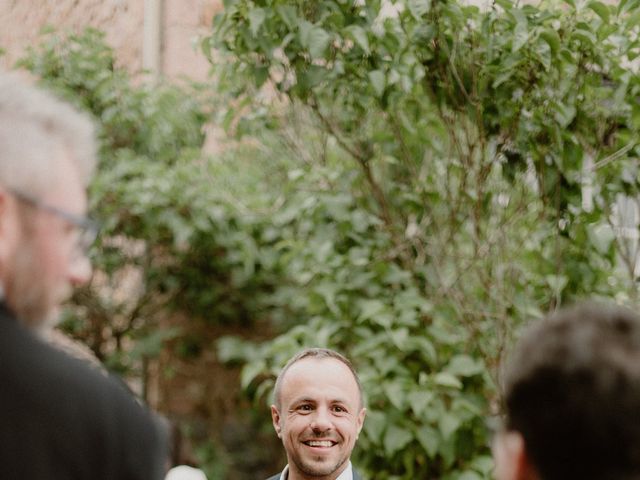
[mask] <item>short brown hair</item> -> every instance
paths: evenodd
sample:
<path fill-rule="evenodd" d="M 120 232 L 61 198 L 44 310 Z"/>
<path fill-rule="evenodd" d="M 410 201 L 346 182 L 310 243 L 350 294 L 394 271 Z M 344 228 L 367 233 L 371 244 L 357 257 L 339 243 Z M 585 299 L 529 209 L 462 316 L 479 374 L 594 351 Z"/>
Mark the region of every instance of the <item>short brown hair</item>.
<path fill-rule="evenodd" d="M 351 362 L 343 355 L 333 350 L 325 348 L 308 348 L 300 351 L 287 361 L 285 365 L 278 375 L 275 383 L 273 396 L 276 407 L 280 408 L 280 393 L 283 380 L 286 373 L 292 365 L 304 359 L 310 358 L 317 359 L 335 359 L 347 366 L 353 375 L 358 388 L 360 400 L 360 408 L 364 405 L 363 389 L 359 378 Z"/>
<path fill-rule="evenodd" d="M 569 479 L 596 480 L 640 478 L 640 423 L 634 419 L 640 410 L 640 318 L 633 312 L 623 308 L 586 303 L 574 308 L 560 311 L 529 329 L 522 337 L 508 368 L 505 397 L 508 429 L 520 433 L 524 439 L 525 449 L 533 465 L 544 480 L 564 480 Z"/>

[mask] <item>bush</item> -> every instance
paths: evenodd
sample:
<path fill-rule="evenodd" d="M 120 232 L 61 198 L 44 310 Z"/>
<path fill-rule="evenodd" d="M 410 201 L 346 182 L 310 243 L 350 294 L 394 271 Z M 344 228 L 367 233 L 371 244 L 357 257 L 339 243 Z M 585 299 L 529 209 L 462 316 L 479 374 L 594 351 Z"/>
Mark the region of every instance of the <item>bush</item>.
<path fill-rule="evenodd" d="M 355 461 L 374 479 L 436 478 L 457 479 L 489 478 L 491 466 L 484 418 L 500 411 L 498 367 L 520 324 L 581 296 L 615 296 L 620 302 L 637 302 L 636 245 L 624 229 L 638 230 L 637 216 L 621 214 L 637 187 L 638 80 L 633 61 L 640 52 L 637 31 L 639 2 L 521 5 L 503 0 L 484 10 L 452 0 L 413 0 L 357 2 L 266 0 L 227 1 L 203 47 L 217 69 L 219 85 L 235 101 L 224 119 L 239 134 L 287 127 L 289 107 L 311 118 L 311 125 L 297 145 L 305 164 L 290 173 L 295 188 L 273 220 L 282 238 L 281 269 L 293 283 L 275 292 L 300 325 L 255 349 L 229 338 L 219 344 L 224 358 L 247 361 L 243 383 L 255 397 L 263 401 L 284 361 L 302 346 L 326 345 L 340 349 L 353 359 L 362 375 L 370 409 Z"/>

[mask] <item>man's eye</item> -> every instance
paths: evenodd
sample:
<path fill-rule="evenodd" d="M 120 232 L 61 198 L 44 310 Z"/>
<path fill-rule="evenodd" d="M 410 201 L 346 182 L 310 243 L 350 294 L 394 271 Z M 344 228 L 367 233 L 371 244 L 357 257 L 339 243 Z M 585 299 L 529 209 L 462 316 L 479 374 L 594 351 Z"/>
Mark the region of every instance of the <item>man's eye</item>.
<path fill-rule="evenodd" d="M 302 405 L 298 407 L 298 410 L 305 411 L 311 411 L 312 409 L 313 408 L 309 405 Z"/>
<path fill-rule="evenodd" d="M 346 409 L 344 407 L 338 406 L 334 406 L 333 409 L 335 412 L 342 413 L 346 412 Z"/>

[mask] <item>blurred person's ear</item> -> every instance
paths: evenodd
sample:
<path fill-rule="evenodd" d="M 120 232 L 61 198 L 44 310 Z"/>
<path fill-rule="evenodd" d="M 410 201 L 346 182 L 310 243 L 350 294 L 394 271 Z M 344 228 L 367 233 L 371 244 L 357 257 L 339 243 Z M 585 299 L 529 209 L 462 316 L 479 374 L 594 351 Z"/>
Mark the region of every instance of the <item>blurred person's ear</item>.
<path fill-rule="evenodd" d="M 539 478 L 527 455 L 524 439 L 519 432 L 508 431 L 499 433 L 494 440 L 492 447 L 495 465 L 494 475 L 497 480 L 536 480 Z"/>
<path fill-rule="evenodd" d="M 9 256 L 13 255 L 13 249 L 17 239 L 16 222 L 16 215 L 15 206 L 7 189 L 0 186 L 0 269 L 3 269 L 2 264 Z"/>

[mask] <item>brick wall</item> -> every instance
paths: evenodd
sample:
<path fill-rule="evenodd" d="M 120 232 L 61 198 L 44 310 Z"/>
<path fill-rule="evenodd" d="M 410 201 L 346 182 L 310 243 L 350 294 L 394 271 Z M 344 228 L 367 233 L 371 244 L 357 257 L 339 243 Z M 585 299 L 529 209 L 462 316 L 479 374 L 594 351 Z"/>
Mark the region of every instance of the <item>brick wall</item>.
<path fill-rule="evenodd" d="M 49 25 L 58 30 L 77 32 L 88 26 L 98 28 L 106 32 L 108 43 L 115 49 L 118 62 L 133 72 L 141 71 L 142 65 L 144 10 L 144 0 L 2 0 L 0 4 L 0 47 L 6 51 L 0 58 L 0 68 L 9 68 L 23 53 L 28 46 L 36 43 L 41 29 Z M 222 8 L 220 0 L 163 0 L 163 7 L 161 59 L 161 71 L 169 76 L 184 75 L 201 80 L 207 77 L 208 63 L 193 47 L 199 35 L 206 34 L 210 26 L 213 15 Z"/>

